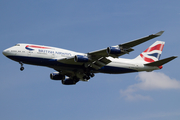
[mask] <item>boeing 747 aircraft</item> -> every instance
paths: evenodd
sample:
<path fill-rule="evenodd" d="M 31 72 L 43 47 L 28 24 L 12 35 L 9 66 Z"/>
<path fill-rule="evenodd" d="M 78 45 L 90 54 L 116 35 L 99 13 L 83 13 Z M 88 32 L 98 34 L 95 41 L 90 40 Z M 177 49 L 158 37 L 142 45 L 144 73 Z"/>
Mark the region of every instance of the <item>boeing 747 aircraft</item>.
<path fill-rule="evenodd" d="M 136 72 L 145 71 L 151 71 L 155 70 L 162 69 L 162 65 L 176 58 L 178 56 L 173 56 L 165 59 L 159 60 L 161 54 L 164 46 L 165 42 L 161 41 L 157 41 L 148 48 L 138 56 L 133 59 L 128 59 L 120 58 L 118 57 L 129 53 L 135 49 L 131 48 L 140 44 L 156 37 L 160 36 L 164 31 L 160 31 L 160 32 L 132 41 L 126 43 L 108 47 L 104 49 L 99 50 L 87 53 L 80 53 L 72 51 L 59 48 L 52 47 L 39 45 L 29 44 L 18 44 L 3 51 L 4 55 L 9 58 L 20 63 L 21 64 L 20 71 L 24 70 L 23 64 L 29 64 L 33 65 L 44 66 L 52 68 L 58 72 L 50 73 L 50 78 L 53 80 L 61 80 L 63 85 L 73 85 L 80 81 L 88 81 L 92 76 L 93 78 L 95 73 L 103 73 L 116 74 Z"/>

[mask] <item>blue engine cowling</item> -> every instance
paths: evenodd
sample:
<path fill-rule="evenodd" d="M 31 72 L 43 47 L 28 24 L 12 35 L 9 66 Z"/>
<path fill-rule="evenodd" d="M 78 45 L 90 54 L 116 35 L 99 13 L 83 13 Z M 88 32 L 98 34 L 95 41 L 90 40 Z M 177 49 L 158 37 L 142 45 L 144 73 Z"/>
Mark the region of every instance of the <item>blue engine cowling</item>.
<path fill-rule="evenodd" d="M 67 85 L 75 85 L 79 80 L 80 79 L 75 79 L 67 78 L 63 80 L 62 79 L 62 84 Z"/>
<path fill-rule="evenodd" d="M 77 62 L 88 62 L 89 60 L 89 58 L 87 56 L 77 55 L 74 57 L 74 61 Z"/>
<path fill-rule="evenodd" d="M 53 80 L 64 80 L 65 79 L 65 75 L 60 74 L 57 72 L 52 73 L 50 74 L 50 78 Z"/>
<path fill-rule="evenodd" d="M 107 49 L 107 53 L 110 54 L 120 54 L 121 53 L 121 49 L 118 47 L 108 47 Z"/>

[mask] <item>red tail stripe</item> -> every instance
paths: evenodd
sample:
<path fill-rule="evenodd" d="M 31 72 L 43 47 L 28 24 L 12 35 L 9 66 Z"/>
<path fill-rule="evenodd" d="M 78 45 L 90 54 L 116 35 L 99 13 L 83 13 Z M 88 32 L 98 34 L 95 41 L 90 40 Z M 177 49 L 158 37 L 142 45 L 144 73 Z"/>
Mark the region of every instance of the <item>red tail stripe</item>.
<path fill-rule="evenodd" d="M 140 55 L 144 60 L 144 61 L 152 63 L 150 62 L 154 62 L 154 60 L 150 58 L 144 57 L 141 53 Z"/>
<path fill-rule="evenodd" d="M 150 52 L 154 50 L 158 50 L 162 51 L 162 50 L 164 46 L 164 44 L 157 44 L 157 45 L 149 48 L 144 51 L 145 52 Z M 163 45 L 163 46 L 162 47 L 162 45 Z"/>
<path fill-rule="evenodd" d="M 163 50 L 164 46 L 164 44 L 162 44 L 161 51 Z"/>
<path fill-rule="evenodd" d="M 143 52 L 147 52 L 149 48 L 148 48 Z"/>

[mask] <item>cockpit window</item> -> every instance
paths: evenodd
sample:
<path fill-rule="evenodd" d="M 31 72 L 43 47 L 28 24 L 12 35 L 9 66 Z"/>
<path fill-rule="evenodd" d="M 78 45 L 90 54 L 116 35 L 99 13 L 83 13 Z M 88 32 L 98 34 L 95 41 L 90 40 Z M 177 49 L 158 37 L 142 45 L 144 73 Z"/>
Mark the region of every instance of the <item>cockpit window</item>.
<path fill-rule="evenodd" d="M 15 46 L 20 46 L 20 44 L 16 44 Z"/>

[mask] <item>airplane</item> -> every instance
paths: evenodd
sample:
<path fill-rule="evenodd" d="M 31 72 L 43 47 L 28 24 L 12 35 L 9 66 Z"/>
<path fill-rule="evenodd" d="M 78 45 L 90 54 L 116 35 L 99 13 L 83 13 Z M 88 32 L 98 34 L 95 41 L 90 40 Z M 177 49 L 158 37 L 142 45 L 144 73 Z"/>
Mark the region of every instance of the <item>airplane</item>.
<path fill-rule="evenodd" d="M 125 54 L 128 54 L 133 51 L 132 47 L 136 46 L 151 39 L 155 38 L 162 35 L 164 31 L 160 31 L 160 32 L 135 40 L 125 43 L 113 46 L 108 47 L 100 50 L 94 51 L 87 53 L 81 53 L 68 50 L 54 47 L 39 45 L 19 43 L 14 46 L 4 50 L 3 54 L 10 59 L 20 63 L 21 66 L 20 69 L 22 72 L 24 69 L 23 64 L 27 64 L 41 66 L 45 66 L 53 69 L 57 71 L 50 74 L 50 78 L 53 80 L 61 80 L 62 84 L 67 85 L 74 85 L 80 81 L 89 81 L 90 78 L 94 77 L 96 73 L 118 74 L 136 72 L 145 71 L 150 72 L 150 71 L 162 69 L 162 65 L 163 65 L 172 60 L 178 57 L 174 56 L 167 58 L 159 60 L 164 46 L 165 42 L 161 41 L 157 41 L 154 43 L 143 52 L 134 59 L 129 59 L 121 58 L 119 57 Z"/>

